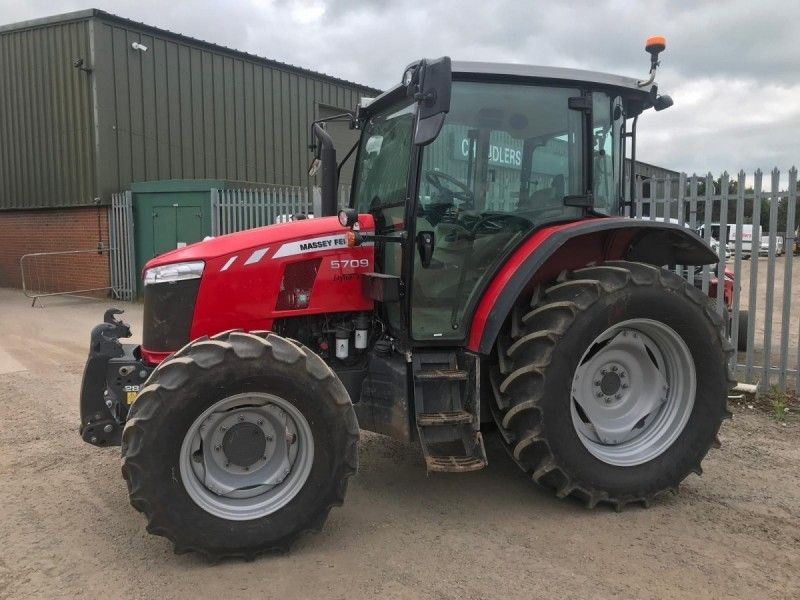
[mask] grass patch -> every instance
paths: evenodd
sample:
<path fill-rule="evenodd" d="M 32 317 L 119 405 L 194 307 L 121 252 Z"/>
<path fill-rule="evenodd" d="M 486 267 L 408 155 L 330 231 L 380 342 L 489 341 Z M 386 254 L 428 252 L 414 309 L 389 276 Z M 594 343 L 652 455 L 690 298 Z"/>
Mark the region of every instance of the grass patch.
<path fill-rule="evenodd" d="M 767 391 L 759 395 L 751 401 L 745 403 L 748 409 L 758 409 L 769 414 L 773 418 L 779 422 L 784 422 L 791 417 L 797 417 L 800 412 L 800 401 L 795 390 L 790 390 L 783 392 L 776 386 L 771 386 Z"/>

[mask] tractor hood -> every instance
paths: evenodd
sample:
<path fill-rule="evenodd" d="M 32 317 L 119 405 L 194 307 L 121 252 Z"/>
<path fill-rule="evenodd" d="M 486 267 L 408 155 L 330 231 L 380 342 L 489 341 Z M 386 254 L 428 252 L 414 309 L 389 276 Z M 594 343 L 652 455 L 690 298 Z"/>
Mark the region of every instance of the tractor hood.
<path fill-rule="evenodd" d="M 195 261 L 206 261 L 250 249 L 270 248 L 288 241 L 306 239 L 345 233 L 346 229 L 339 223 L 337 217 L 323 217 L 325 218 L 308 219 L 276 224 L 211 238 L 170 251 L 155 257 L 146 263 L 145 269 L 173 263 Z M 365 219 L 362 215 L 362 227 L 369 229 L 373 228 L 371 218 Z"/>
<path fill-rule="evenodd" d="M 371 311 L 374 303 L 362 293 L 361 274 L 375 270 L 372 245 L 349 246 L 346 235 L 349 230 L 342 226 L 335 216 L 272 225 L 213 238 L 165 253 L 147 262 L 144 271 L 178 263 L 202 263 L 201 270 L 194 266 L 193 276 L 146 282 L 144 293 L 144 326 L 142 351 L 147 361 L 156 362 L 192 339 L 230 329 L 270 330 L 274 320 L 316 314 Z M 360 215 L 358 225 L 362 231 L 374 231 L 374 221 L 371 215 Z"/>

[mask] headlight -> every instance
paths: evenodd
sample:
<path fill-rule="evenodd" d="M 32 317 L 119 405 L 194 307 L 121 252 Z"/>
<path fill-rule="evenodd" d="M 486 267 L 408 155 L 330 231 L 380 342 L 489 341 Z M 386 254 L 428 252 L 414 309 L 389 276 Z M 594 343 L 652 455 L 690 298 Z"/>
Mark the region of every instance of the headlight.
<path fill-rule="evenodd" d="M 171 282 L 200 278 L 203 272 L 204 266 L 204 262 L 200 261 L 189 262 L 169 264 L 156 267 L 146 270 L 144 276 L 144 284 L 149 285 L 158 283 Z"/>

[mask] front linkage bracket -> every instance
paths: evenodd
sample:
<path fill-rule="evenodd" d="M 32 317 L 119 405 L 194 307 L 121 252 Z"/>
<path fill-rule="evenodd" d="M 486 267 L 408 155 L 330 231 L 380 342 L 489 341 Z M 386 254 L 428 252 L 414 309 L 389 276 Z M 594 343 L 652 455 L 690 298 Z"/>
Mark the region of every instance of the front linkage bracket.
<path fill-rule="evenodd" d="M 105 313 L 103 322 L 94 327 L 91 333 L 89 355 L 84 371 L 80 399 L 81 420 L 79 431 L 84 441 L 98 446 L 119 445 L 129 402 L 152 371 L 152 367 L 144 364 L 136 354 L 137 346 L 130 344 L 121 344 L 118 339 L 131 337 L 130 325 L 116 317 L 124 311 L 111 307 Z"/>

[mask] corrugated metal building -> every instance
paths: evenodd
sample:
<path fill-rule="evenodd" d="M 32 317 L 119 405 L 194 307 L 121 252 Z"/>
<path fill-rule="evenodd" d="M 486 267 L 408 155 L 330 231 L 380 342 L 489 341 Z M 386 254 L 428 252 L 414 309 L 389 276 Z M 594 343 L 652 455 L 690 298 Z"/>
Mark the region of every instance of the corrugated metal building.
<path fill-rule="evenodd" d="M 310 186 L 307 174 L 310 121 L 354 108 L 360 97 L 377 95 L 375 89 L 220 46 L 112 15 L 95 8 L 26 22 L 0 26 L 0 230 L 11 225 L 9 211 L 52 208 L 105 206 L 113 193 L 129 188 L 130 182 L 171 179 L 221 179 Z M 0 286 L 16 282 L 16 257 L 23 252 L 53 248 L 52 243 L 37 243 L 35 230 L 29 246 L 10 249 L 0 236 Z M 346 146 L 353 133 L 339 126 L 340 147 Z M 75 242 L 63 241 L 58 247 L 74 246 Z M 24 221 L 16 214 L 15 226 Z M 87 219 L 94 221 L 95 207 Z"/>

